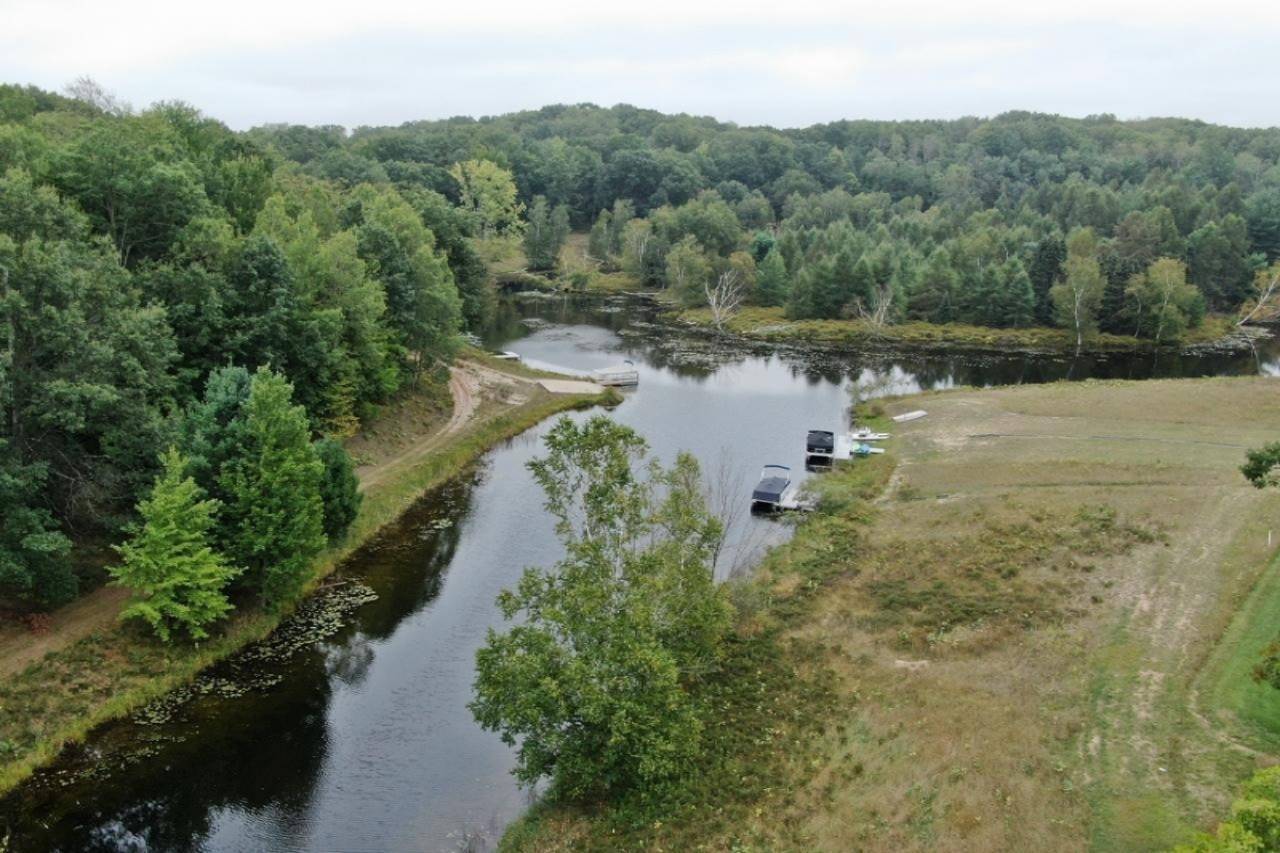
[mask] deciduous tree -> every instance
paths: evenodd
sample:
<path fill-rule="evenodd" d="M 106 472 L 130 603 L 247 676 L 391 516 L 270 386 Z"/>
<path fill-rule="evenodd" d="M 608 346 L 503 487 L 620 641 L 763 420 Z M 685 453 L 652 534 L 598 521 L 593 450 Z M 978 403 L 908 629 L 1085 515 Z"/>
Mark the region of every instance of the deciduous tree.
<path fill-rule="evenodd" d="M 519 621 L 505 632 L 492 631 L 478 655 L 473 712 L 479 722 L 519 749 L 515 776 L 528 785 L 550 777 L 555 795 L 573 798 L 591 795 L 629 796 L 660 803 L 675 780 L 694 771 L 701 730 L 693 684 L 715 667 L 730 611 L 713 584 L 710 564 L 719 533 L 719 523 L 707 512 L 696 461 L 686 453 L 668 471 L 652 465 L 646 478 L 639 468 L 646 449 L 643 440 L 631 430 L 600 416 L 580 425 L 563 418 L 547 436 L 548 455 L 531 463 L 568 555 L 551 570 L 527 569 L 517 588 L 498 599 L 505 618 Z"/>
<path fill-rule="evenodd" d="M 197 640 L 208 637 L 207 626 L 228 614 L 232 608 L 225 587 L 240 572 L 212 548 L 210 537 L 219 503 L 204 498 L 202 490 L 186 472 L 186 460 L 172 447 L 162 458 L 163 469 L 150 495 L 138 505 L 140 521 L 127 541 L 116 548 L 123 561 L 109 569 L 115 584 L 129 588 L 134 596 L 121 613 L 121 619 L 141 619 L 166 643 L 178 630 Z"/>

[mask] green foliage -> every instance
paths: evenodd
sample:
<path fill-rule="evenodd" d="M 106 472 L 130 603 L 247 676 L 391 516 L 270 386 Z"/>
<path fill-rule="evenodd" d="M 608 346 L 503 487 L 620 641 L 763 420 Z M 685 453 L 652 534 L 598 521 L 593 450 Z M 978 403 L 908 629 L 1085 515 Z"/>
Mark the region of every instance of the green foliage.
<path fill-rule="evenodd" d="M 504 592 L 498 602 L 506 618 L 518 622 L 504 633 L 492 631 L 477 657 L 476 699 L 470 705 L 479 723 L 518 747 L 517 777 L 526 784 L 550 777 L 556 795 L 568 798 L 614 797 L 651 805 L 664 801 L 677 781 L 694 773 L 702 729 L 696 684 L 716 667 L 731 612 L 713 584 L 711 564 L 722 528 L 706 509 L 696 460 L 684 453 L 670 470 L 651 463 L 645 477 L 638 468 L 646 449 L 640 436 L 602 416 L 579 425 L 562 418 L 547 436 L 548 455 L 530 464 L 568 555 L 551 570 L 527 569 L 515 590 Z"/>
<path fill-rule="evenodd" d="M 1101 268 L 1096 259 L 1097 241 L 1092 229 L 1084 228 L 1072 233 L 1067 245 L 1067 254 L 1063 279 L 1050 288 L 1049 295 L 1057 322 L 1074 333 L 1078 349 L 1086 337 L 1096 331 L 1098 314 L 1106 283 Z"/>
<path fill-rule="evenodd" d="M 1231 817 L 1220 824 L 1214 835 L 1204 836 L 1193 843 L 1176 847 L 1174 853 L 1259 853 L 1280 849 L 1280 767 L 1270 767 L 1258 771 L 1242 786 L 1239 797 L 1232 803 Z"/>
<path fill-rule="evenodd" d="M 490 160 L 476 159 L 454 163 L 448 171 L 458 185 L 462 206 L 471 215 L 480 236 L 517 233 L 520 229 L 520 216 L 525 206 L 517 200 L 517 191 L 514 179 L 510 172 Z"/>
<path fill-rule="evenodd" d="M 358 514 L 363 497 L 359 490 L 359 483 L 351 457 L 341 443 L 331 438 L 325 438 L 315 443 L 316 452 L 325 469 L 320 489 L 324 520 L 324 530 L 330 541 L 341 540 Z"/>
<path fill-rule="evenodd" d="M 705 301 L 703 287 L 712 274 L 711 265 L 697 241 L 692 237 L 684 237 L 667 252 L 665 276 L 666 285 L 682 304 L 688 306 L 702 305 Z"/>
<path fill-rule="evenodd" d="M 524 250 L 530 269 L 538 271 L 554 270 L 558 266 L 560 251 L 569 235 L 570 227 L 567 209 L 562 205 L 551 208 L 544 196 L 536 196 L 528 211 L 524 235 Z"/>
<path fill-rule="evenodd" d="M 607 266 L 612 254 L 612 247 L 610 239 L 610 213 L 606 210 L 601 210 L 590 230 L 589 234 L 587 251 L 589 256 L 603 266 Z"/>
<path fill-rule="evenodd" d="M 109 570 L 115 583 L 133 590 L 133 598 L 120 614 L 122 619 L 139 619 L 147 623 L 161 640 L 168 643 L 177 630 L 196 640 L 208 637 L 206 626 L 226 615 L 232 608 L 225 591 L 228 584 L 241 570 L 231 566 L 211 547 L 210 537 L 219 503 L 204 499 L 202 490 L 186 472 L 186 460 L 172 447 L 162 458 L 163 469 L 150 495 L 139 504 L 140 523 L 126 542 L 116 548 L 123 561 Z"/>
<path fill-rule="evenodd" d="M 1152 262 L 1146 271 L 1131 278 L 1126 292 L 1136 304 L 1135 311 L 1139 329 L 1157 343 L 1180 338 L 1188 328 L 1198 325 L 1204 315 L 1204 297 L 1195 287 L 1186 281 L 1186 266 L 1180 261 L 1170 258 L 1161 258 Z"/>
<path fill-rule="evenodd" d="M 760 262 L 757 271 L 756 294 L 756 302 L 761 305 L 770 306 L 779 306 L 785 304 L 789 295 L 789 280 L 785 264 L 780 251 L 770 248 Z"/>
<path fill-rule="evenodd" d="M 36 503 L 47 473 L 43 464 L 24 465 L 15 458 L 7 442 L 0 438 L 0 590 L 5 595 L 33 601 L 42 606 L 49 607 L 64 603 L 75 595 L 78 581 L 69 563 L 70 540 L 58 529 L 51 512 Z"/>
<path fill-rule="evenodd" d="M 1280 442 L 1275 442 L 1253 450 L 1249 450 L 1246 455 L 1246 462 L 1241 469 L 1242 474 L 1257 488 L 1263 488 L 1267 486 L 1280 486 Z"/>
<path fill-rule="evenodd" d="M 324 547 L 324 507 L 320 493 L 326 470 L 312 444 L 305 409 L 292 403 L 292 387 L 282 376 L 262 367 L 253 376 L 248 396 L 242 407 L 241 451 L 223 464 L 217 480 L 227 497 L 223 511 L 233 535 L 227 538 L 227 553 L 235 564 L 246 567 L 245 579 L 268 607 L 279 608 L 296 596 L 306 582 L 311 558 Z"/>

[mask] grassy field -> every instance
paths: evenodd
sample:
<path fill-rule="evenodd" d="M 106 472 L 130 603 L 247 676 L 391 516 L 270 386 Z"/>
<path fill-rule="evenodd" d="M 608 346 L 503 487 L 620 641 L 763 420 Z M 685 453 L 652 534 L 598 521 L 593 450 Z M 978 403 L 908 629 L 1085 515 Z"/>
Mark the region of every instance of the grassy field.
<path fill-rule="evenodd" d="M 713 745 L 707 778 L 692 784 L 685 802 L 656 825 L 622 826 L 607 813 L 541 808 L 510 832 L 505 846 L 523 850 L 615 848 L 773 850 L 1163 850 L 1222 818 L 1237 786 L 1256 766 L 1280 758 L 1280 700 L 1247 678 L 1260 651 L 1280 630 L 1280 577 L 1268 531 L 1280 516 L 1280 491 L 1255 491 L 1237 472 L 1244 450 L 1280 435 L 1280 399 L 1274 379 L 1211 379 L 1130 383 L 1092 382 L 929 394 L 884 404 L 890 412 L 923 407 L 928 418 L 896 426 L 890 455 L 824 477 L 824 505 L 734 598 L 745 603 L 742 636 L 775 636 L 756 670 L 765 683 L 753 706 L 776 708 L 769 720 L 750 720 L 724 701 L 711 730 L 750 724 L 750 736 Z M 730 767 L 766 782 L 736 785 L 717 769 Z M 806 681 L 823 685 L 827 693 L 797 692 Z M 770 683 L 769 672 L 795 675 Z"/>
<path fill-rule="evenodd" d="M 210 640 L 200 646 L 163 646 L 129 627 L 113 623 L 53 652 L 0 683 L 0 795 L 13 788 L 37 767 L 51 760 L 65 743 L 81 739 L 94 725 L 121 716 L 186 682 L 210 664 L 268 634 L 286 614 L 268 614 L 253 610 L 240 613 Z M 344 542 L 321 554 L 315 561 L 312 588 L 381 528 L 396 519 L 426 491 L 452 477 L 490 447 L 525 430 L 557 412 L 613 399 L 589 396 L 551 395 L 524 381 L 517 400 L 504 391 L 495 396 L 485 395 L 470 423 L 431 446 L 429 455 L 399 457 L 387 462 L 374 484 L 366 485 L 361 510 Z M 407 401 L 407 408 L 425 419 L 416 426 L 420 435 L 430 433 L 448 413 L 436 396 Z M 411 426 L 395 408 L 366 432 L 384 431 L 386 440 L 398 445 Z M 485 368 L 518 376 L 524 372 L 496 360 L 481 360 Z M 365 435 L 354 438 L 367 456 L 378 456 L 377 442 Z"/>

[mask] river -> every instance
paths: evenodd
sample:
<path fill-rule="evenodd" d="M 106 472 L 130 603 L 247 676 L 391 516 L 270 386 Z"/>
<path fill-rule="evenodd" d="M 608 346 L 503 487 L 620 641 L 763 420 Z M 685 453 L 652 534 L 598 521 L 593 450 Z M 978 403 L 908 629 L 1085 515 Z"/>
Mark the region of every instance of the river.
<path fill-rule="evenodd" d="M 134 720 L 106 724 L 0 803 L 0 836 L 15 850 L 483 850 L 530 802 L 510 777 L 513 754 L 498 738 L 477 728 L 468 711 L 474 653 L 501 619 L 493 599 L 529 565 L 551 565 L 561 553 L 538 491 L 525 466 L 539 452 L 545 424 L 489 452 L 472 470 L 425 496 L 407 515 L 351 558 L 338 574 L 370 585 L 379 598 L 358 608 L 347 626 L 286 659 L 257 666 L 244 696 L 205 695 L 189 701 L 167 722 L 144 724 Z M 1018 354 L 843 354 L 732 344 L 656 325 L 644 302 L 526 298 L 506 301 L 486 344 L 518 352 L 530 364 L 580 372 L 632 359 L 642 378 L 612 415 L 641 433 L 664 462 L 684 448 L 695 453 L 732 515 L 729 544 L 716 571 L 721 578 L 748 569 L 764 548 L 787 537 L 788 524 L 746 514 L 746 495 L 764 463 L 786 463 L 802 479 L 801 444 L 806 429 L 844 425 L 853 382 L 877 395 L 957 385 L 990 385 L 1089 377 L 1124 378 L 1280 373 L 1280 345 L 1269 339 L 1251 354 L 1123 355 L 1078 360 Z"/>

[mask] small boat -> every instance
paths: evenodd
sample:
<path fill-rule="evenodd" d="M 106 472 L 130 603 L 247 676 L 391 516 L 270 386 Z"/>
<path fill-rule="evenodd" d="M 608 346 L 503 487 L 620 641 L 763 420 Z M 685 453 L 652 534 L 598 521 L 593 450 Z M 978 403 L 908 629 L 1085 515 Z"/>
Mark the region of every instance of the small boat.
<path fill-rule="evenodd" d="M 875 454 L 882 454 L 886 451 L 882 448 L 874 447 L 865 443 L 858 443 L 852 450 L 852 455 L 858 457 L 866 457 Z"/>
<path fill-rule="evenodd" d="M 805 447 L 806 457 L 829 460 L 835 455 L 835 436 L 833 432 L 824 430 L 808 430 Z"/>
<path fill-rule="evenodd" d="M 875 432 L 866 427 L 857 427 L 850 433 L 851 439 L 862 442 L 888 440 L 892 434 Z"/>
<path fill-rule="evenodd" d="M 493 354 L 496 359 L 507 361 L 520 361 L 521 357 L 517 353 L 510 351 L 498 351 Z"/>
<path fill-rule="evenodd" d="M 763 468 L 760 480 L 753 491 L 751 499 L 751 509 L 776 510 L 783 508 L 784 498 L 791 485 L 790 467 L 771 463 Z"/>
<path fill-rule="evenodd" d="M 590 375 L 591 379 L 600 385 L 609 386 L 633 386 L 638 385 L 639 375 L 632 361 L 628 360 L 621 365 L 603 368 L 592 371 Z"/>
<path fill-rule="evenodd" d="M 926 416 L 927 412 L 923 410 L 916 410 L 895 416 L 891 419 L 896 422 L 905 422 L 915 420 Z"/>

